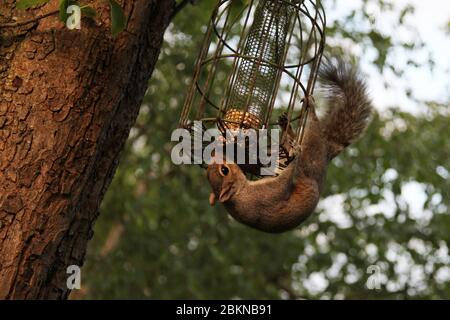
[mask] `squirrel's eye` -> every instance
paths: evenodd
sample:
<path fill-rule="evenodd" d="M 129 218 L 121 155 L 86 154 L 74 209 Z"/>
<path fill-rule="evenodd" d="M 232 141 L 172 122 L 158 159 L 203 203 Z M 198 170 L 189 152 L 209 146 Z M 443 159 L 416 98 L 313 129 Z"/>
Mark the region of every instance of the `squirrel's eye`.
<path fill-rule="evenodd" d="M 229 168 L 225 166 L 221 166 L 220 171 L 223 176 L 227 176 L 229 173 Z"/>

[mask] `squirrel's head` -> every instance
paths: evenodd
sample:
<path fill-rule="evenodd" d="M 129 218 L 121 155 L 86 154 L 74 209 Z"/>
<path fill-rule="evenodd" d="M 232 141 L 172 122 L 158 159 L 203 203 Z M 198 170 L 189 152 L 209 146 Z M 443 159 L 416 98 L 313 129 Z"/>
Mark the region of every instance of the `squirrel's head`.
<path fill-rule="evenodd" d="M 222 203 L 229 201 L 233 197 L 247 179 L 237 164 L 225 163 L 221 164 L 214 163 L 207 166 L 207 177 L 212 188 L 212 191 L 209 198 L 209 202 L 213 207 L 217 199 Z"/>

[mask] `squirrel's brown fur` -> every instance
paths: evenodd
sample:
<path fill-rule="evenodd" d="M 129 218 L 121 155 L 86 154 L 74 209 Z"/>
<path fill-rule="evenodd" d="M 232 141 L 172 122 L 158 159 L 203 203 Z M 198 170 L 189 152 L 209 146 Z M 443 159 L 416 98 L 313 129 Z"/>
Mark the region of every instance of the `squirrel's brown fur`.
<path fill-rule="evenodd" d="M 273 233 L 286 231 L 294 228 L 310 216 L 316 207 L 318 202 L 326 174 L 327 164 L 362 133 L 368 123 L 372 107 L 364 81 L 359 77 L 357 69 L 339 60 L 335 63 L 328 61 L 324 63 L 319 74 L 321 82 L 328 91 L 329 110 L 324 119 L 320 120 L 316 116 L 314 99 L 308 96 L 305 101 L 309 106 L 309 114 L 302 146 L 294 146 L 297 156 L 279 176 L 266 178 L 256 181 L 249 181 L 237 164 L 212 164 L 208 166 L 207 176 L 212 188 L 209 202 L 213 205 L 217 199 L 222 203 L 230 214 L 238 221 L 259 230 Z"/>

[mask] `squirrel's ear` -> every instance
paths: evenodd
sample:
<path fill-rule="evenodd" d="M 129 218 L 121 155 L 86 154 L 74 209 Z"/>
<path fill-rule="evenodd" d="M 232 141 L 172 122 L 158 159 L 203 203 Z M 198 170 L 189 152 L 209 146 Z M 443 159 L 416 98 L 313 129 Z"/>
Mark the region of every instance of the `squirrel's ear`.
<path fill-rule="evenodd" d="M 212 192 L 211 191 L 209 198 L 209 204 L 212 206 L 214 206 L 216 202 L 216 197 L 214 193 Z"/>
<path fill-rule="evenodd" d="M 219 200 L 222 204 L 223 203 L 227 201 L 230 200 L 234 193 L 234 185 L 231 183 L 225 183 L 222 185 L 222 189 L 219 196 Z"/>

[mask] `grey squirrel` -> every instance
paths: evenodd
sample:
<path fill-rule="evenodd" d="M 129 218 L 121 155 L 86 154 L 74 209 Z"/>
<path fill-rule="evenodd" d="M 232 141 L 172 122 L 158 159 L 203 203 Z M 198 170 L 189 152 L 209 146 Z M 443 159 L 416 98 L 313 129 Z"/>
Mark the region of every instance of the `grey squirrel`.
<path fill-rule="evenodd" d="M 314 99 L 310 96 L 305 98 L 305 103 L 309 104 L 309 114 L 304 137 L 301 145 L 293 146 L 296 156 L 294 160 L 277 177 L 268 177 L 253 182 L 248 179 L 237 164 L 228 163 L 218 164 L 214 163 L 209 165 L 207 169 L 207 177 L 212 188 L 209 200 L 210 204 L 214 205 L 217 199 L 223 204 L 228 212 L 239 222 L 262 231 L 272 233 L 278 233 L 290 230 L 296 227 L 310 216 L 317 206 L 324 182 L 328 163 L 360 136 L 368 124 L 372 108 L 372 104 L 367 92 L 366 83 L 361 79 L 357 67 L 338 59 L 334 61 L 328 60 L 323 63 L 319 71 L 319 80 L 326 91 L 329 108 L 327 113 L 320 121 L 316 115 Z M 283 120 L 280 124 L 283 130 L 288 130 L 288 134 L 292 135 L 292 131 Z"/>

